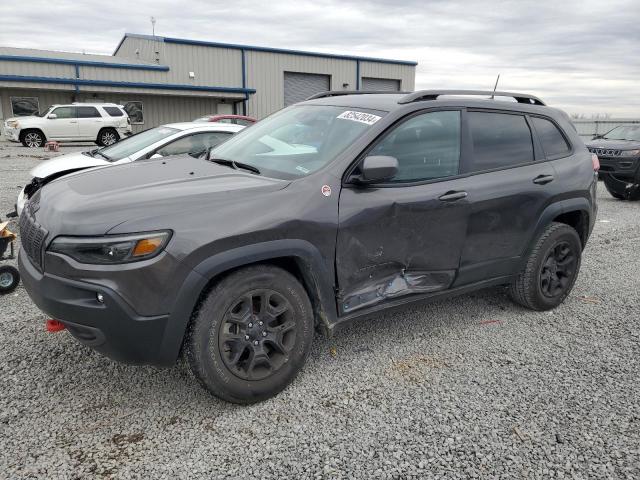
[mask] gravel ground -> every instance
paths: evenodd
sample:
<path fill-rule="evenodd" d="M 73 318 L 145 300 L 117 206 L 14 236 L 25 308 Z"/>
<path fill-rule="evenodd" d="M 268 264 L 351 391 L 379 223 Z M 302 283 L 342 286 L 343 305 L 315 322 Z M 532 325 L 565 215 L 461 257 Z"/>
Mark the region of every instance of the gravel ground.
<path fill-rule="evenodd" d="M 501 289 L 490 289 L 472 295 L 416 307 L 356 323 L 332 339 L 317 338 L 305 369 L 291 387 L 275 398 L 258 405 L 239 407 L 221 402 L 198 387 L 183 364 L 166 370 L 118 365 L 79 345 L 66 333 L 46 334 L 43 325 L 45 317 L 30 301 L 24 289 L 0 300 L 0 478 L 13 478 L 629 478 L 640 478 L 639 312 L 640 306 L 640 204 L 615 201 L 601 188 L 599 220 L 585 253 L 581 274 L 567 303 L 550 313 L 533 313 L 512 304 Z M 0 143 L 0 216 L 10 210 L 20 186 L 28 180 L 28 170 L 41 161 L 25 149 Z M 79 147 L 64 147 L 65 154 Z"/>

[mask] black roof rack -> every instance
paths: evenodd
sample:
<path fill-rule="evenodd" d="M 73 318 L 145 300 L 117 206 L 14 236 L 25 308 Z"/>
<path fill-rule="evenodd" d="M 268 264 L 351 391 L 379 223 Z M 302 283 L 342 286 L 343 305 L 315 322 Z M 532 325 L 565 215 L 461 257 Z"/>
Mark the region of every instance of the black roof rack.
<path fill-rule="evenodd" d="M 492 100 L 494 96 L 508 97 L 512 97 L 519 103 L 544 106 L 546 104 L 537 97 L 532 95 L 517 93 L 497 91 L 465 90 L 424 90 L 411 93 L 402 98 L 397 102 L 400 104 L 405 104 L 418 101 L 436 100 L 439 96 L 450 95 L 462 95 L 485 96 L 489 96 Z"/>
<path fill-rule="evenodd" d="M 364 90 L 340 90 L 336 91 L 327 91 L 318 93 L 307 98 L 306 100 L 310 100 L 329 97 L 349 95 L 368 94 L 407 94 L 410 92 L 392 91 L 386 91 Z"/>

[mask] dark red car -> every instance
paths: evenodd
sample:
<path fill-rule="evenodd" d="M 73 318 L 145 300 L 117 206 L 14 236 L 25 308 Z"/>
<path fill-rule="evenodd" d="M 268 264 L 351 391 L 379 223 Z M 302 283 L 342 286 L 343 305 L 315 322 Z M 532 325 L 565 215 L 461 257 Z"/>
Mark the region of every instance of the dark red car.
<path fill-rule="evenodd" d="M 217 115 L 209 115 L 198 118 L 193 121 L 196 122 L 211 122 L 228 123 L 240 125 L 245 126 L 249 126 L 258 121 L 257 119 L 248 116 L 227 114 L 219 114 Z"/>

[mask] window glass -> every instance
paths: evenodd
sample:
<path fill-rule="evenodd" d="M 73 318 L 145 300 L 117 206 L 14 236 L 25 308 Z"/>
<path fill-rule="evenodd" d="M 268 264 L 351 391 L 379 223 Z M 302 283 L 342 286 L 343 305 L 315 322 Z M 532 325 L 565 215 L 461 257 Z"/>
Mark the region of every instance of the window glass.
<path fill-rule="evenodd" d="M 203 153 L 210 148 L 216 146 L 228 138 L 233 134 L 225 132 L 204 132 L 183 137 L 159 149 L 156 153 L 165 156 L 182 154 L 187 153 L 194 155 Z"/>
<path fill-rule="evenodd" d="M 256 122 L 249 121 L 251 120 L 241 119 L 235 119 L 234 123 L 238 125 L 245 126 L 245 127 L 250 126 Z"/>
<path fill-rule="evenodd" d="M 426 180 L 458 175 L 460 151 L 460 111 L 438 111 L 418 115 L 404 122 L 385 136 L 381 142 L 376 145 L 369 155 L 383 155 L 395 157 L 398 161 L 399 169 L 392 182 L 408 182 Z"/>
<path fill-rule="evenodd" d="M 621 140 L 640 141 L 640 126 L 618 126 L 605 134 L 602 138 L 606 139 L 617 140 Z"/>
<path fill-rule="evenodd" d="M 482 112 L 468 112 L 468 118 L 473 142 L 474 156 L 473 171 L 481 171 L 496 168 L 512 166 L 533 161 L 534 157 L 532 138 L 530 130 L 524 116 L 509 114 Z"/>
<path fill-rule="evenodd" d="M 37 97 L 11 97 L 10 99 L 12 112 L 13 116 L 25 116 L 38 115 L 39 109 L 39 102 Z"/>
<path fill-rule="evenodd" d="M 116 107 L 108 106 L 103 107 L 103 108 L 107 113 L 109 116 L 114 117 L 119 117 L 124 115 L 124 114 L 120 108 Z"/>
<path fill-rule="evenodd" d="M 77 108 L 77 114 L 78 118 L 90 118 L 101 117 L 100 113 L 98 111 L 95 107 L 89 106 L 80 106 L 75 108 Z"/>
<path fill-rule="evenodd" d="M 285 179 L 293 179 L 308 175 L 331 162 L 345 149 L 360 137 L 387 113 L 382 111 L 358 108 L 318 105 L 298 105 L 280 111 L 257 123 L 251 127 L 243 130 L 215 149 L 213 154 L 216 158 L 236 161 L 250 165 L 259 169 L 262 175 Z"/>
<path fill-rule="evenodd" d="M 97 151 L 101 157 L 105 158 L 109 161 L 116 161 L 135 154 L 151 145 L 179 132 L 179 130 L 168 127 L 157 127 L 139 133 L 130 137 L 121 140 L 115 144 L 102 148 Z"/>
<path fill-rule="evenodd" d="M 568 153 L 570 151 L 570 147 L 562 134 L 558 129 L 551 121 L 537 117 L 532 117 L 533 124 L 546 156 L 549 157 Z"/>
<path fill-rule="evenodd" d="M 74 107 L 59 107 L 54 109 L 51 113 L 55 114 L 56 115 L 58 119 L 65 119 L 76 118 L 76 108 Z"/>

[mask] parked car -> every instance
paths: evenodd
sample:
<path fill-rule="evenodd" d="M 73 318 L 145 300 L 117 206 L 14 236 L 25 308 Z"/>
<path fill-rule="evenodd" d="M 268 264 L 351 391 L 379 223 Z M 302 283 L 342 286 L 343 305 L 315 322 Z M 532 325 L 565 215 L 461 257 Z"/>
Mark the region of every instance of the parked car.
<path fill-rule="evenodd" d="M 218 114 L 214 115 L 208 115 L 195 119 L 194 122 L 209 122 L 224 123 L 228 123 L 245 126 L 250 126 L 258 121 L 254 118 L 249 116 L 237 115 L 233 115 Z"/>
<path fill-rule="evenodd" d="M 517 102 L 451 97 L 452 91 L 422 91 L 409 94 L 350 94 L 330 92 L 282 110 L 231 138 L 206 156 L 174 162 L 152 161 L 78 173 L 48 184 L 27 202 L 20 224 L 22 243 L 19 260 L 24 286 L 36 305 L 63 325 L 79 341 L 118 361 L 169 366 L 183 353 L 197 379 L 209 392 L 231 402 L 248 403 L 267 399 L 286 387 L 305 364 L 316 328 L 328 335 L 349 321 L 417 301 L 440 299 L 491 286 L 506 285 L 516 303 L 533 310 L 553 310 L 569 295 L 579 272 L 582 252 L 592 230 L 596 215 L 597 157 L 589 153 L 565 114 L 526 94 L 495 93 L 516 98 Z"/>
<path fill-rule="evenodd" d="M 600 175 L 604 182 L 606 188 L 613 197 L 623 200 L 640 200 L 640 125 L 629 125 L 627 126 L 619 126 L 601 136 L 597 136 L 587 144 L 589 151 L 597 155 L 600 162 Z"/>
<path fill-rule="evenodd" d="M 4 125 L 4 133 L 8 140 L 21 143 L 26 147 L 42 147 L 48 139 L 63 142 L 88 141 L 104 146 L 110 145 L 122 138 L 131 134 L 132 129 L 128 115 L 120 105 L 105 103 L 74 103 L 66 105 L 52 105 L 39 115 L 15 117 L 7 119 Z"/>
<path fill-rule="evenodd" d="M 112 145 L 94 150 L 63 155 L 42 162 L 30 171 L 32 179 L 19 193 L 16 204 L 16 211 L 19 216 L 22 212 L 25 201 L 36 193 L 43 185 L 62 176 L 85 169 L 93 167 L 110 166 L 151 158 L 157 158 L 188 153 L 198 155 L 210 148 L 219 144 L 244 128 L 238 125 L 222 124 L 196 124 L 190 123 L 183 123 L 170 124 L 144 131 Z"/>

